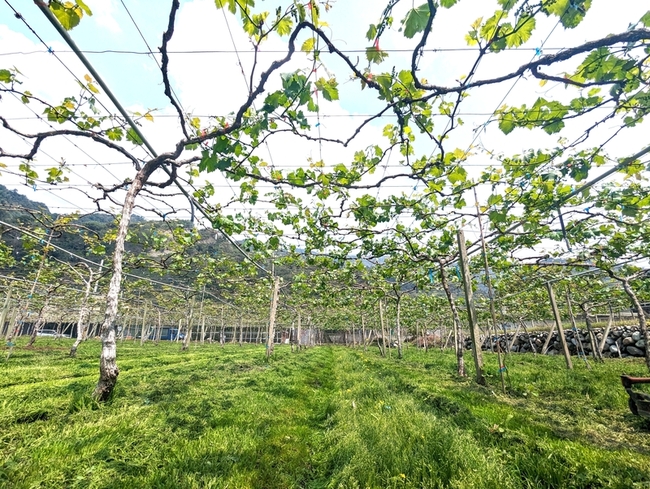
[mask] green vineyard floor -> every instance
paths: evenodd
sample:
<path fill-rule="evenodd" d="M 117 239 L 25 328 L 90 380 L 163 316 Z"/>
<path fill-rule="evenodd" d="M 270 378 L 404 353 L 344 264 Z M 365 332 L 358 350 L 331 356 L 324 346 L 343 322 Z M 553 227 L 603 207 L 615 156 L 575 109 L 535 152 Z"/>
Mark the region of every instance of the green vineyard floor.
<path fill-rule="evenodd" d="M 456 376 L 451 352 L 406 350 L 404 359 L 381 358 L 376 347 L 368 350 L 334 347 L 315 347 L 294 354 L 285 346 L 277 347 L 275 357 L 266 365 L 262 346 L 202 345 L 181 353 L 178 344 L 118 344 L 119 379 L 113 400 L 98 406 L 90 396 L 98 375 L 99 343 L 83 343 L 76 359 L 67 358 L 68 340 L 39 340 L 33 350 L 17 347 L 9 361 L 0 360 L 0 487 L 19 488 L 544 488 L 650 487 L 650 433 L 644 421 L 629 414 L 626 395 L 618 378 L 621 372 L 644 376 L 646 369 L 641 360 L 610 360 L 589 370 L 577 361 L 574 372 L 565 371 L 562 358 L 514 355 L 508 359 L 508 394 L 502 395 L 495 356 L 485 355 L 488 388 Z"/>

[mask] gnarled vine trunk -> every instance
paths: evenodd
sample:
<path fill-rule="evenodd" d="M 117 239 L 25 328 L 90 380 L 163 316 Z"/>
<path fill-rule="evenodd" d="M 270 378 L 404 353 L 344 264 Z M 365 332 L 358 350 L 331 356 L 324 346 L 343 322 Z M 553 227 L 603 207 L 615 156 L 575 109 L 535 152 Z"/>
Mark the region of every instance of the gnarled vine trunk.
<path fill-rule="evenodd" d="M 397 347 L 398 359 L 403 359 L 403 350 L 401 328 L 401 297 L 398 293 L 396 301 L 396 327 L 397 343 Z"/>
<path fill-rule="evenodd" d="M 591 349 L 592 347 L 592 354 L 595 360 L 602 363 L 604 360 L 602 355 L 602 351 L 599 347 L 593 328 L 592 316 L 590 310 L 590 305 L 585 302 L 580 304 L 580 308 L 582 309 L 584 315 L 586 328 L 588 333 Z"/>
<path fill-rule="evenodd" d="M 75 357 L 77 352 L 78 347 L 85 338 L 86 333 L 86 329 L 84 326 L 84 321 L 87 315 L 89 316 L 88 312 L 87 304 L 92 284 L 93 272 L 90 268 L 90 274 L 87 282 L 83 300 L 80 308 L 79 317 L 77 325 L 77 337 L 70 351 L 69 356 L 71 357 Z"/>
<path fill-rule="evenodd" d="M 301 351 L 300 350 L 302 346 L 301 342 L 302 330 L 302 328 L 301 313 L 299 309 L 297 312 L 297 328 L 296 339 L 297 351 Z"/>
<path fill-rule="evenodd" d="M 466 376 L 463 353 L 463 345 L 461 323 L 459 314 L 449 286 L 446 272 L 442 261 L 439 262 L 439 267 L 441 275 L 441 282 L 449 303 L 452 314 L 453 322 L 453 329 L 454 345 L 457 361 L 457 373 L 461 376 Z"/>
<path fill-rule="evenodd" d="M 269 323 L 266 350 L 266 361 L 268 362 L 273 353 L 274 349 L 275 326 L 279 296 L 280 278 L 276 276 L 274 279 L 271 301 Z"/>
<path fill-rule="evenodd" d="M 190 304 L 189 315 L 187 319 L 187 324 L 185 336 L 183 339 L 182 344 L 181 351 L 185 351 L 189 349 L 189 346 L 191 342 L 193 327 L 193 318 L 195 302 L 194 298 L 192 298 Z M 181 329 L 179 325 L 179 333 Z"/>
<path fill-rule="evenodd" d="M 119 372 L 116 360 L 116 339 L 115 322 L 118 312 L 118 303 L 122 277 L 122 268 L 127 231 L 132 215 L 136 198 L 149 174 L 142 169 L 132 182 L 127 192 L 124 203 L 115 243 L 115 250 L 113 256 L 113 273 L 109 285 L 105 315 L 100 331 L 102 346 L 100 357 L 100 376 L 93 395 L 98 401 L 105 401 L 109 399 L 115 386 Z"/>
<path fill-rule="evenodd" d="M 378 303 L 379 315 L 381 331 L 381 344 L 378 340 L 378 345 L 380 349 L 382 357 L 386 357 L 386 333 L 384 317 L 383 305 L 383 301 L 381 298 Z"/>
<path fill-rule="evenodd" d="M 44 312 L 47 307 L 50 298 L 46 298 L 45 302 L 39 312 L 37 320 L 33 327 L 27 347 L 31 347 L 35 342 L 38 333 L 41 329 L 45 323 Z"/>
<path fill-rule="evenodd" d="M 629 282 L 628 278 L 621 280 L 623 285 L 624 290 L 630 299 L 636 310 L 640 331 L 644 338 L 646 347 L 645 356 L 646 365 L 650 370 L 650 333 L 648 330 L 644 311 L 638 298 L 635 292 L 632 288 Z"/>
<path fill-rule="evenodd" d="M 13 282 L 10 282 L 2 311 L 0 314 L 0 337 L 5 336 L 5 324 L 10 305 L 12 288 L 13 286 Z M 7 330 L 7 337 L 10 330 L 11 320 L 7 325 L 6 332 Z"/>

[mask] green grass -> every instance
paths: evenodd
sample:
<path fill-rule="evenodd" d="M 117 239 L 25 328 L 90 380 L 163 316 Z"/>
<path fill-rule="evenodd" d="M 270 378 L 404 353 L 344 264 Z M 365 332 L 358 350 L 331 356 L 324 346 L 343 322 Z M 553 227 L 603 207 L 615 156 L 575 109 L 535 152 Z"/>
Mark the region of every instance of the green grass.
<path fill-rule="evenodd" d="M 642 376 L 647 372 L 641 360 L 611 360 L 590 370 L 576 361 L 575 371 L 566 371 L 562 358 L 522 355 L 509 358 L 509 393 L 501 395 L 494 356 L 486 355 L 489 388 L 455 376 L 453 354 L 407 350 L 404 360 L 380 358 L 375 348 L 367 352 L 339 347 L 310 349 L 296 354 L 281 346 L 269 366 L 263 362 L 264 348 L 208 345 L 182 352 L 176 344 L 118 345 L 118 360 L 121 371 L 113 400 L 100 406 L 89 397 L 97 377 L 98 343 L 83 343 L 75 360 L 67 357 L 69 342 L 39 339 L 35 349 L 16 348 L 9 362 L 0 361 L 0 487 L 15 488 L 205 488 L 548 488 L 650 487 L 650 433 L 645 422 L 627 412 L 627 397 L 618 378 L 621 372 Z"/>

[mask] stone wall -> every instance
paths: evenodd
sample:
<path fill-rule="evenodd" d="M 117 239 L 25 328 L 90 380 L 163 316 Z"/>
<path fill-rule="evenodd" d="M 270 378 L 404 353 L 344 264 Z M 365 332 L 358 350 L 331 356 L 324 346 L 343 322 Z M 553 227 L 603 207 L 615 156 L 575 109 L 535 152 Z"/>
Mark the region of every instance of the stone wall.
<path fill-rule="evenodd" d="M 638 327 L 623 326 L 611 329 L 606 340 L 603 350 L 603 357 L 644 357 L 646 349 L 645 341 Z M 529 353 L 535 352 L 540 353 L 549 333 L 545 331 L 540 332 L 519 333 L 513 343 L 514 334 L 510 333 L 496 337 L 486 338 L 482 345 L 482 349 L 488 351 L 491 347 L 496 351 L 497 337 L 503 352 L 512 344 L 511 352 Z M 570 352 L 573 356 L 583 352 L 587 355 L 591 355 L 592 349 L 587 330 L 580 329 L 576 331 L 567 328 L 565 335 Z M 552 335 L 546 354 L 553 355 L 562 355 L 562 349 L 558 334 L 555 330 Z M 604 328 L 593 328 L 597 346 L 603 338 Z M 471 349 L 471 339 L 465 338 L 465 345 L 467 349 Z"/>

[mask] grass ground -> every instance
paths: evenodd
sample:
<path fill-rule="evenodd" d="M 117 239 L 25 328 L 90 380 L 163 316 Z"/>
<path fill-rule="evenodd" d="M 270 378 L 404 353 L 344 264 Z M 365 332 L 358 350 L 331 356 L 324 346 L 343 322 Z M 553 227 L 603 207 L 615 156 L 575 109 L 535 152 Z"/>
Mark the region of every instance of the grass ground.
<path fill-rule="evenodd" d="M 577 363 L 574 372 L 565 371 L 562 358 L 521 355 L 509 358 L 509 394 L 501 395 L 495 357 L 485 356 L 491 387 L 483 388 L 455 376 L 453 354 L 407 350 L 403 360 L 381 358 L 375 348 L 367 352 L 339 347 L 322 347 L 294 353 L 281 346 L 269 365 L 263 363 L 264 348 L 208 345 L 180 353 L 178 344 L 118 345 L 119 380 L 113 401 L 98 406 L 89 395 L 97 378 L 98 343 L 83 343 L 76 359 L 67 358 L 68 342 L 39 339 L 35 349 L 17 348 L 8 363 L 0 359 L 0 487 L 15 488 L 441 488 L 650 488 L 650 433 L 644 422 L 628 413 L 626 397 L 618 377 L 622 371 L 643 376 L 647 371 L 640 360 L 611 360 L 590 370 Z"/>

